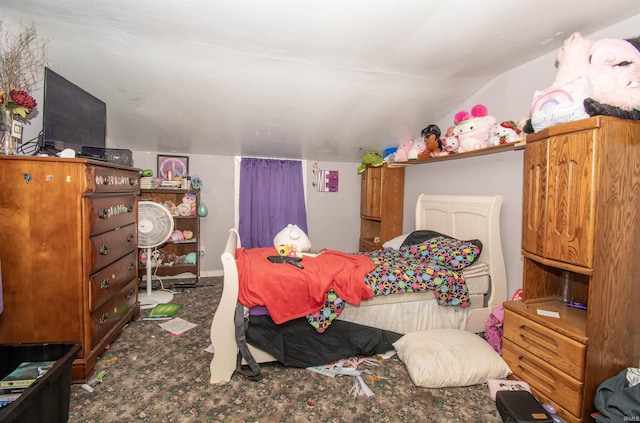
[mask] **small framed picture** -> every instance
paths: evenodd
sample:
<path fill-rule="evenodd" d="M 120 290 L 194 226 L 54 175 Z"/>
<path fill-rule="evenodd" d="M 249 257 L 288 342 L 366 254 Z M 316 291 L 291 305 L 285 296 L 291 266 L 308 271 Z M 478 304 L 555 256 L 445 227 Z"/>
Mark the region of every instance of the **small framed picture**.
<path fill-rule="evenodd" d="M 189 166 L 189 160 L 188 156 L 161 155 L 157 155 L 157 174 L 159 178 L 166 179 L 171 179 L 188 175 L 189 171 L 188 164 Z"/>

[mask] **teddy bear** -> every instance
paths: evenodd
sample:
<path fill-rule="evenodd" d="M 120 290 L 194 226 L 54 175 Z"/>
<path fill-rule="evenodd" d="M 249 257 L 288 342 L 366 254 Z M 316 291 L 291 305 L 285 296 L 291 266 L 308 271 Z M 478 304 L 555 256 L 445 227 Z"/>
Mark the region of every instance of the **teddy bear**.
<path fill-rule="evenodd" d="M 421 131 L 421 136 L 423 140 L 426 147 L 417 157 L 419 160 L 423 160 L 434 157 L 438 156 L 442 149 L 443 148 L 441 138 L 440 140 L 441 133 L 440 128 L 434 124 L 429 125 Z"/>
<path fill-rule="evenodd" d="M 470 112 L 465 110 L 456 113 L 454 120 L 458 132 L 459 142 L 458 153 L 486 148 L 490 129 L 496 122 L 495 117 L 488 115 L 487 109 L 484 105 L 478 104 L 473 107 Z"/>
<path fill-rule="evenodd" d="M 498 138 L 498 144 L 505 144 L 519 141 L 521 138 L 522 132 L 518 126 L 514 121 L 508 120 L 510 121 L 504 121 L 497 125 L 495 132 Z"/>
<path fill-rule="evenodd" d="M 411 160 L 415 160 L 420 159 L 423 154 L 423 153 L 427 148 L 427 144 L 424 139 L 413 140 L 412 146 L 408 153 L 408 159 Z"/>

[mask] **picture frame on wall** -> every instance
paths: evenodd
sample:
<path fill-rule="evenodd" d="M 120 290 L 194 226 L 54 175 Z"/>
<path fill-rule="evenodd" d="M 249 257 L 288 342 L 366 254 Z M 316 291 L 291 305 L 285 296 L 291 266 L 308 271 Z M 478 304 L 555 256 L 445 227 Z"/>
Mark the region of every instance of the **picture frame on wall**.
<path fill-rule="evenodd" d="M 159 178 L 166 179 L 171 179 L 177 176 L 185 176 L 189 174 L 189 156 L 165 155 L 157 155 L 157 174 Z"/>

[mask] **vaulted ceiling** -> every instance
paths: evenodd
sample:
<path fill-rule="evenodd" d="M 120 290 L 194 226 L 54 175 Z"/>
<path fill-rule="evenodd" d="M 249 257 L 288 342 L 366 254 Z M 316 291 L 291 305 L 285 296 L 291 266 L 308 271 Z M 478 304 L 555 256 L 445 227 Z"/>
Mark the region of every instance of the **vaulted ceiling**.
<path fill-rule="evenodd" d="M 49 67 L 108 103 L 108 139 L 112 147 L 183 154 L 247 155 L 358 162 L 363 151 L 373 148 L 381 150 L 406 137 L 415 138 L 424 124 L 435 122 L 497 75 L 559 48 L 571 32 L 592 33 L 640 12 L 638 0 L 323 0 L 120 0 L 102 1 L 70 0 L 0 0 L 0 18 L 14 31 L 33 21 L 41 37 L 46 38 Z"/>

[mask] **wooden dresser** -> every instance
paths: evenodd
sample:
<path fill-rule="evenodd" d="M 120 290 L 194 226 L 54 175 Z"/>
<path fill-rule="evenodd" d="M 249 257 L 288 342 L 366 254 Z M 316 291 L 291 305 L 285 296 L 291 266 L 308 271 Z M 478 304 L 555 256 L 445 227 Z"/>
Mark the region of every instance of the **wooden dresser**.
<path fill-rule="evenodd" d="M 592 422 L 590 415 L 595 410 L 593 400 L 598 385 L 627 367 L 637 367 L 640 355 L 640 315 L 637 310 L 640 299 L 636 251 L 640 234 L 640 122 L 604 117 L 592 118 L 555 126 L 528 136 L 525 148 L 522 234 L 524 302 L 505 302 L 503 357 L 514 372 L 514 377 L 528 382 L 540 400 L 555 405 L 562 417 L 569 422 Z M 570 279 L 574 301 L 587 305 L 587 310 L 569 307 L 558 300 L 558 287 L 566 275 Z M 544 312 L 556 313 L 557 317 L 545 316 Z"/>
<path fill-rule="evenodd" d="M 359 251 L 372 251 L 382 248 L 382 244 L 402 234 L 404 191 L 404 167 L 398 167 L 392 168 L 385 165 L 377 167 L 368 166 L 361 175 L 361 199 L 360 216 L 361 226 L 359 244 Z M 377 236 L 379 242 L 373 242 Z"/>
<path fill-rule="evenodd" d="M 108 344 L 117 338 L 126 323 L 139 315 L 137 295 L 137 202 L 139 190 L 139 170 L 90 160 L 43 157 L 0 156 L 0 180 L 3 184 L 0 199 L 0 261 L 2 276 L 4 311 L 0 316 L 0 344 L 73 341 L 82 343 L 82 348 L 72 366 L 72 379 L 74 383 L 86 381 L 91 375 L 97 358 Z"/>

